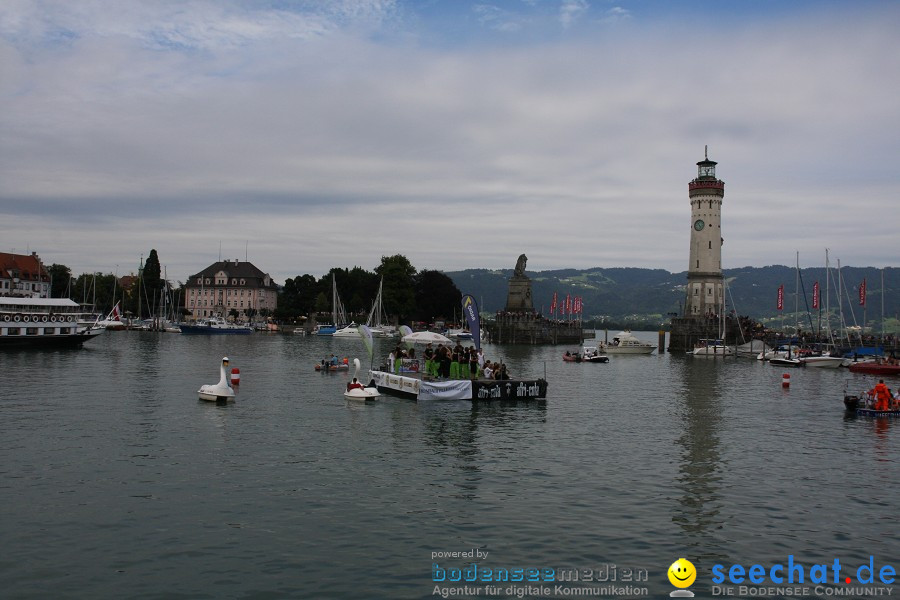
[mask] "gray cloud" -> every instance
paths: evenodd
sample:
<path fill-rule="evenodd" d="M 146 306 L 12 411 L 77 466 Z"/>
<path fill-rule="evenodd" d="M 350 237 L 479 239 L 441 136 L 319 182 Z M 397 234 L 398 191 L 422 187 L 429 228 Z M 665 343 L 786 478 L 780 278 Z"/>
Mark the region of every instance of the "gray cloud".
<path fill-rule="evenodd" d="M 250 258 L 278 279 L 334 266 L 376 267 L 382 255 L 404 253 L 420 268 L 506 267 L 524 251 L 532 268 L 640 266 L 685 270 L 689 232 L 687 185 L 707 143 L 726 185 L 723 231 L 725 267 L 791 262 L 797 249 L 815 265 L 827 246 L 847 264 L 882 266 L 896 261 L 896 220 L 890 217 L 899 186 L 896 171 L 899 82 L 885 73 L 898 73 L 897 10 L 889 5 L 856 13 L 811 15 L 801 22 L 762 18 L 733 27 L 707 27 L 699 36 L 689 20 L 627 26 L 549 43 L 425 47 L 401 35 L 373 42 L 373 34 L 403 22 L 400 7 L 390 2 L 324 3 L 328 10 L 245 10 L 240 3 L 121 3 L 115 12 L 102 3 L 21 3 L 0 8 L 0 221 L 16 225 L 4 237 L 4 250 L 27 247 L 77 270 L 112 270 L 157 247 L 171 277 L 182 279 L 217 259 L 220 241 L 226 258 L 243 257 L 248 240 Z"/>

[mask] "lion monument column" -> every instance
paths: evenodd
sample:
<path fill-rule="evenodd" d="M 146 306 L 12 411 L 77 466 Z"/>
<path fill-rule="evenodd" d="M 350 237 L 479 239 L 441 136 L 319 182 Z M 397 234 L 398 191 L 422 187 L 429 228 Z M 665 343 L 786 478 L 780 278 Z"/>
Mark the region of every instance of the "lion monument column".
<path fill-rule="evenodd" d="M 515 267 L 513 275 L 509 280 L 508 295 L 505 310 L 509 312 L 525 311 L 529 312 L 533 312 L 533 305 L 530 278 L 525 275 L 525 271 L 527 259 L 526 254 L 521 254 L 518 259 Z"/>

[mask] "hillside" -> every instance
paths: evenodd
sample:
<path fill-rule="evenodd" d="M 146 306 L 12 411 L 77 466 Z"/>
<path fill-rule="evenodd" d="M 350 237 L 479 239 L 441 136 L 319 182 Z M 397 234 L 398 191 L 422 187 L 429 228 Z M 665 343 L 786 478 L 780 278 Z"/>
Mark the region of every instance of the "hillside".
<path fill-rule="evenodd" d="M 632 322 L 653 324 L 668 321 L 668 313 L 680 313 L 687 272 L 673 273 L 660 269 L 622 268 L 595 268 L 586 270 L 568 269 L 525 273 L 531 278 L 535 308 L 548 315 L 554 290 L 563 301 L 567 294 L 582 296 L 585 308 L 585 319 L 618 323 Z M 801 313 L 805 313 L 803 292 L 795 296 L 797 274 L 793 267 L 777 265 L 764 267 L 746 267 L 724 270 L 729 287 L 728 310 L 735 308 L 738 313 L 762 321 L 782 318 L 792 320 L 796 296 Z M 858 299 L 858 287 L 864 277 L 867 282 L 867 323 L 880 322 L 882 293 L 882 270 L 874 268 L 844 267 L 840 270 L 843 281 L 843 310 L 848 324 L 858 323 L 862 324 L 863 312 Z M 470 269 L 446 273 L 464 294 L 471 294 L 481 303 L 483 312 L 493 312 L 505 306 L 508 280 L 512 275 L 512 269 L 498 270 Z M 900 268 L 885 268 L 884 273 L 884 312 L 886 319 L 897 318 L 900 310 Z M 826 280 L 824 268 L 800 269 L 805 295 L 811 311 L 813 282 L 820 281 L 823 310 L 825 303 Z M 831 269 L 830 304 L 833 314 L 837 314 L 836 269 Z M 775 308 L 777 289 L 781 284 L 785 290 L 785 308 L 783 316 Z"/>

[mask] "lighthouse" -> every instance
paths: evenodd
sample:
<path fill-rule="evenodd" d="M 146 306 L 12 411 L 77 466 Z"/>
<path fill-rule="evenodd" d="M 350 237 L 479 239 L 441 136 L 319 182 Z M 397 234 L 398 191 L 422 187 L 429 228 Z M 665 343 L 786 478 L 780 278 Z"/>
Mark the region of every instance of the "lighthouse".
<path fill-rule="evenodd" d="M 688 191 L 691 208 L 689 261 L 682 316 L 673 313 L 669 343 L 669 351 L 690 351 L 698 340 L 721 337 L 724 324 L 726 339 L 735 326 L 730 320 L 724 319 L 724 282 L 721 257 L 724 240 L 722 236 L 721 212 L 724 195 L 724 182 L 716 177 L 716 162 L 709 159 L 706 147 L 703 160 L 697 162 L 697 177 L 688 183 Z"/>
<path fill-rule="evenodd" d="M 721 212 L 724 195 L 724 182 L 716 178 L 715 170 L 717 162 L 709 160 L 707 148 L 703 160 L 697 163 L 697 177 L 688 184 L 688 188 L 691 207 L 691 221 L 688 279 L 683 317 L 711 317 L 720 315 L 724 305 L 724 295 L 721 253 L 723 241 L 721 226 Z"/>

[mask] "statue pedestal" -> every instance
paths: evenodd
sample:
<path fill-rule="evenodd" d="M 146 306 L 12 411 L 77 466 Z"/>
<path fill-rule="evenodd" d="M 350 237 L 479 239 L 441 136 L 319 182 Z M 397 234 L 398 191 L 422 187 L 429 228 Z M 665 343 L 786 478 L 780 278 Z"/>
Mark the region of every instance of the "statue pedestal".
<path fill-rule="evenodd" d="M 533 305 L 530 280 L 527 276 L 521 275 L 522 276 L 514 275 L 509 281 L 508 294 L 505 311 L 509 312 L 522 311 L 533 311 Z"/>

